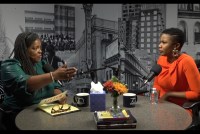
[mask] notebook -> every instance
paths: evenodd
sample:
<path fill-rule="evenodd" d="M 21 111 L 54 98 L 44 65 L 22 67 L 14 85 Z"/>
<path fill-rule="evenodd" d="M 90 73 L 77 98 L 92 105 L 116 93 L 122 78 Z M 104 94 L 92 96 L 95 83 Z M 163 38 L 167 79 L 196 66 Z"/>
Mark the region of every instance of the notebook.
<path fill-rule="evenodd" d="M 57 103 L 50 103 L 48 104 L 43 104 L 38 106 L 38 108 L 47 113 L 53 116 L 64 114 L 70 113 L 78 111 L 80 111 L 80 109 L 71 105 L 67 104 L 62 105 Z"/>

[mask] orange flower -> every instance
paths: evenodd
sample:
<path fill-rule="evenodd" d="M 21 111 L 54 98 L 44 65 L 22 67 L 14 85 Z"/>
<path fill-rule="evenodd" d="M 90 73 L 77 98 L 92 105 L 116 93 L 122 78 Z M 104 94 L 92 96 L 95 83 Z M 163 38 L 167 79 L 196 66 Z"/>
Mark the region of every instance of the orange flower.
<path fill-rule="evenodd" d="M 111 80 L 106 81 L 103 85 L 104 87 L 108 92 L 112 93 L 112 96 L 118 96 L 124 93 L 128 92 L 127 84 L 126 86 L 125 84 L 120 82 L 114 75 Z"/>
<path fill-rule="evenodd" d="M 128 90 L 126 86 L 126 85 L 123 84 L 118 82 L 114 82 L 113 84 L 114 88 L 118 93 L 119 95 L 124 93 L 128 92 Z"/>
<path fill-rule="evenodd" d="M 113 88 L 113 82 L 110 80 L 106 82 L 102 85 L 109 91 L 111 91 Z"/>

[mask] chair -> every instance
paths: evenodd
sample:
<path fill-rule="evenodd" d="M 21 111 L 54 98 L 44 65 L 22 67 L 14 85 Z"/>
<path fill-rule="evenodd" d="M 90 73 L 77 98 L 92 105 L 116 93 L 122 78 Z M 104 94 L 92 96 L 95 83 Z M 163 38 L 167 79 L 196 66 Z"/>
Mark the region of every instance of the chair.
<path fill-rule="evenodd" d="M 3 102 L 3 99 L 4 99 L 4 90 L 3 90 L 3 83 L 1 79 L 1 68 L 0 68 L 0 105 Z M 3 125 L 2 120 L 3 120 L 3 111 L 1 111 L 1 107 L 0 107 L 0 130 L 6 130 L 6 127 Z M 1 62 L 0 62 L 1 63 Z M 0 65 L 1 65 L 1 64 Z"/>
<path fill-rule="evenodd" d="M 4 92 L 3 87 L 3 83 L 1 79 L 1 60 L 0 63 L 0 103 L 2 103 L 4 98 Z"/>
<path fill-rule="evenodd" d="M 188 101 L 183 104 L 183 108 L 188 109 L 192 109 L 192 115 L 193 113 L 192 120 L 192 124 L 189 126 L 188 130 L 200 130 L 200 101 Z"/>
<path fill-rule="evenodd" d="M 2 103 L 4 98 L 4 95 L 3 84 L 0 78 L 0 103 Z"/>

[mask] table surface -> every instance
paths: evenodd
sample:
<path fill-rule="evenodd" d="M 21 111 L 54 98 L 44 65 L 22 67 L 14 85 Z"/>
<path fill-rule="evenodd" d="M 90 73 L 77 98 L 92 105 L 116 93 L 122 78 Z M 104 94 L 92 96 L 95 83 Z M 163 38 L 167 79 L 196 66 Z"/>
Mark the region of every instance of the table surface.
<path fill-rule="evenodd" d="M 155 105 L 150 103 L 148 97 L 144 96 L 138 96 L 138 100 L 134 108 L 124 108 L 130 110 L 134 117 L 136 118 L 137 122 L 136 128 L 131 128 L 134 130 L 184 130 L 192 123 L 192 118 L 188 112 L 183 108 L 175 104 L 168 102 L 159 103 Z M 93 115 L 93 112 L 90 112 L 90 107 L 79 107 L 81 111 L 76 112 L 57 116 L 52 116 L 40 110 L 36 110 L 37 104 L 32 106 L 28 107 L 20 112 L 17 116 L 15 120 L 17 127 L 21 130 L 97 130 Z M 108 109 L 112 106 L 112 102 L 110 94 L 106 94 L 106 109 Z M 121 95 L 119 96 L 118 102 L 122 109 L 123 100 Z M 69 96 L 68 103 L 71 104 L 73 96 Z M 125 130 L 130 130 L 129 128 Z"/>

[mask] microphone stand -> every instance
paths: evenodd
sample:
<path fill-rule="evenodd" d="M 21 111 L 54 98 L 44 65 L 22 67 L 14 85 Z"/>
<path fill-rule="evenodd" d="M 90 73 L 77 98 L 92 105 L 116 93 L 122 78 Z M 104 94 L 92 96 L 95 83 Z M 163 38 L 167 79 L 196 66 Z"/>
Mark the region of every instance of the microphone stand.
<path fill-rule="evenodd" d="M 109 66 L 105 66 L 105 67 L 94 69 L 90 69 L 89 71 L 81 72 L 79 73 L 82 74 L 86 74 L 90 73 L 90 75 L 93 82 L 95 78 L 95 72 L 100 71 L 98 70 L 103 70 L 107 68 L 111 68 L 113 71 L 113 75 L 117 77 L 118 79 L 119 73 L 120 70 L 117 68 Z"/>
<path fill-rule="evenodd" d="M 106 67 L 102 67 L 104 68 L 92 69 L 88 70 L 90 71 L 81 72 L 80 74 L 88 74 L 89 73 L 91 77 L 91 80 L 96 83 L 97 83 L 97 79 L 96 81 L 94 81 L 96 76 L 96 74 L 95 74 L 97 71 L 106 69 Z"/>
<path fill-rule="evenodd" d="M 113 71 L 113 75 L 117 77 L 118 79 L 120 75 L 120 71 L 123 72 L 118 68 L 110 66 L 105 66 L 104 64 L 105 68 L 111 68 Z"/>
<path fill-rule="evenodd" d="M 95 72 L 99 70 L 103 70 L 107 68 L 105 67 L 96 69 L 91 69 L 88 71 L 82 72 L 79 74 L 87 74 L 93 72 Z"/>
<path fill-rule="evenodd" d="M 138 95 L 143 94 L 149 92 L 149 90 L 147 89 L 143 89 L 141 90 L 137 90 L 132 92 Z M 145 76 L 143 76 L 141 77 L 144 82 L 144 83 L 139 87 L 140 89 L 144 87 L 147 83 L 146 80 L 147 82 L 147 77 Z"/>

